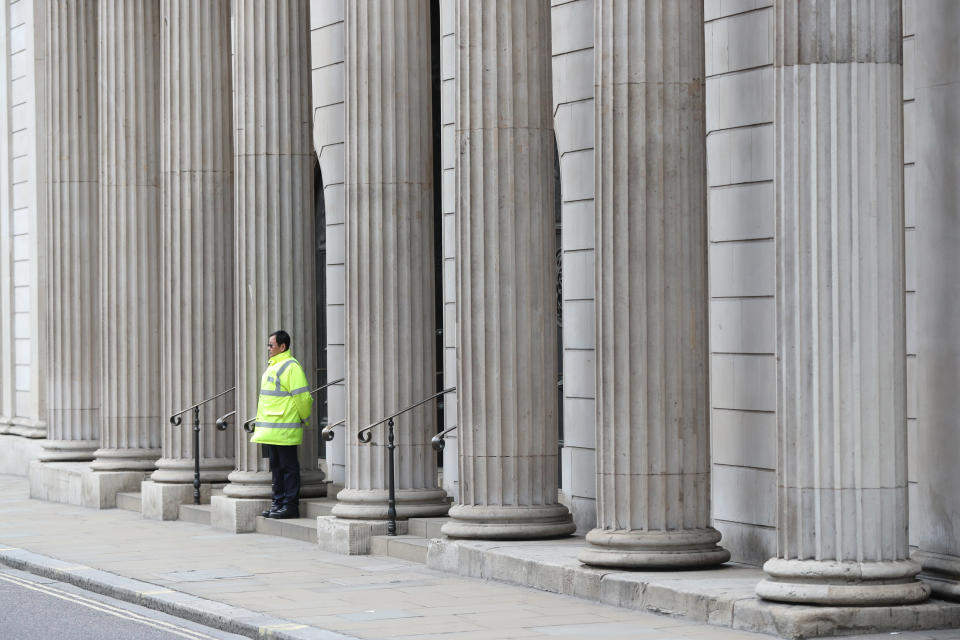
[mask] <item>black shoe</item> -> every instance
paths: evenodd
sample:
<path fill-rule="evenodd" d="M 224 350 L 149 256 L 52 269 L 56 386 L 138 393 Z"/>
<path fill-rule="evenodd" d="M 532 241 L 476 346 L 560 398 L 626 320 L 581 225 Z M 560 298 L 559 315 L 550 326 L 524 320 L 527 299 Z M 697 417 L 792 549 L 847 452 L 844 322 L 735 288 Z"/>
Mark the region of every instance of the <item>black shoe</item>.
<path fill-rule="evenodd" d="M 278 509 L 269 513 L 267 517 L 277 519 L 283 519 L 300 518 L 299 510 L 297 508 L 289 506 L 283 506 Z"/>
<path fill-rule="evenodd" d="M 271 514 L 279 509 L 280 509 L 280 505 L 277 501 L 273 501 L 270 507 L 262 512 L 261 515 L 263 517 L 270 517 L 270 513 Z"/>

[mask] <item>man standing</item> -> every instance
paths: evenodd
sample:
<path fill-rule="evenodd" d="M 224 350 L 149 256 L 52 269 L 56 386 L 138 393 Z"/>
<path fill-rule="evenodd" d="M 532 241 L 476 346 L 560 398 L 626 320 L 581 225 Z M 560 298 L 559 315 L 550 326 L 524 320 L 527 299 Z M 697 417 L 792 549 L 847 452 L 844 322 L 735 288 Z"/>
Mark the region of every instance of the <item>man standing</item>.
<path fill-rule="evenodd" d="M 250 442 L 260 443 L 270 463 L 273 501 L 271 508 L 263 512 L 263 516 L 280 519 L 299 517 L 299 501 L 300 473 L 296 447 L 302 442 L 304 429 L 310 416 L 313 400 L 304 371 L 299 363 L 290 353 L 290 335 L 282 329 L 271 334 L 268 339 L 268 366 L 261 379 L 255 430 Z"/>

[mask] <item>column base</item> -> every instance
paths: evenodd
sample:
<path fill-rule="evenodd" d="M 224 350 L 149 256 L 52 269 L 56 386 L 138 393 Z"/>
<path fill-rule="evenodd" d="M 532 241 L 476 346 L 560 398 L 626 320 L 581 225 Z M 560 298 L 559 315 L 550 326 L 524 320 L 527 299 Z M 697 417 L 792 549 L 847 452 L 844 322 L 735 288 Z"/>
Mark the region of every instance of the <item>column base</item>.
<path fill-rule="evenodd" d="M 333 508 L 332 515 L 346 519 L 377 520 L 386 520 L 388 507 L 388 490 L 365 490 L 345 488 L 337 494 L 338 503 Z M 438 488 L 436 489 L 404 489 L 396 491 L 396 504 L 397 518 L 401 519 L 445 516 L 450 506 L 446 501 L 446 492 Z"/>
<path fill-rule="evenodd" d="M 224 496 L 231 498 L 272 500 L 272 483 L 270 471 L 241 471 L 235 470 L 227 475 L 228 484 L 224 488 Z"/>
<path fill-rule="evenodd" d="M 149 449 L 137 448 L 123 449 L 101 448 L 94 451 L 94 459 L 90 466 L 93 471 L 133 471 L 146 472 L 153 471 L 156 467 L 156 462 L 162 453 L 160 449 Z"/>
<path fill-rule="evenodd" d="M 331 516 L 318 516 L 317 521 L 317 539 L 318 545 L 321 550 L 344 555 L 370 555 L 373 536 L 382 536 L 388 534 L 386 520 L 349 520 Z M 397 522 L 397 535 L 404 535 L 408 534 L 408 522 Z"/>
<path fill-rule="evenodd" d="M 922 572 L 919 577 L 925 583 L 930 586 L 934 595 L 940 598 L 949 600 L 960 601 L 960 557 L 926 551 L 919 550 L 912 553 L 912 560 L 922 566 Z"/>
<path fill-rule="evenodd" d="M 587 547 L 577 555 L 580 562 L 594 566 L 630 569 L 688 569 L 708 567 L 722 564 L 730 559 L 730 552 L 717 545 L 722 535 L 713 528 L 698 529 L 671 531 L 652 531 L 592 529 L 586 536 Z"/>
<path fill-rule="evenodd" d="M 95 452 L 99 449 L 99 441 L 67 440 L 49 440 L 43 443 L 43 449 L 38 457 L 39 460 L 44 462 L 61 461 L 77 461 L 84 462 L 93 460 Z"/>
<path fill-rule="evenodd" d="M 299 495 L 300 499 L 323 497 L 327 496 L 327 487 L 329 483 L 325 480 L 325 476 L 321 469 L 315 469 L 306 471 L 301 470 L 301 478 Z"/>
<path fill-rule="evenodd" d="M 155 482 L 175 484 L 192 484 L 194 477 L 194 459 L 168 458 L 162 458 L 156 461 L 157 470 L 151 475 L 151 480 Z M 226 483 L 229 475 L 235 468 L 235 461 L 231 459 L 200 459 L 200 477 L 201 483 Z"/>
<path fill-rule="evenodd" d="M 449 514 L 451 521 L 444 524 L 441 530 L 442 534 L 454 538 L 481 539 L 538 539 L 559 537 L 569 535 L 575 531 L 575 525 L 567 508 L 562 505 L 549 505 L 522 506 L 464 505 L 456 505 L 450 508 Z"/>
<path fill-rule="evenodd" d="M 97 509 L 116 508 L 116 495 L 121 492 L 134 492 L 139 490 L 146 474 L 142 472 L 130 471 L 118 471 L 99 472 L 91 470 L 88 464 L 81 462 L 48 462 L 32 461 L 29 470 L 30 497 L 38 499 Z"/>
<path fill-rule="evenodd" d="M 815 604 L 834 606 L 868 606 L 914 604 L 924 601 L 929 597 L 931 588 L 916 578 L 921 566 L 909 560 L 878 562 L 851 562 L 804 560 L 791 560 L 775 558 L 766 562 L 763 568 L 768 577 L 757 585 L 756 594 L 762 599 L 792 603 Z"/>

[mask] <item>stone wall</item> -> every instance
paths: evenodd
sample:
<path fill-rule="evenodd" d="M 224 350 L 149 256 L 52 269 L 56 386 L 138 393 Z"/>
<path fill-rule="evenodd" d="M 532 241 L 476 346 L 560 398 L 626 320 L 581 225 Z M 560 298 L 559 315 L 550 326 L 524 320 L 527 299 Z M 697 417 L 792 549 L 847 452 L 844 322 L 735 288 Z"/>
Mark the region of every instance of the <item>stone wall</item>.
<path fill-rule="evenodd" d="M 776 553 L 776 460 L 775 273 L 773 163 L 774 144 L 773 3 L 768 0 L 707 0 L 704 19 L 706 68 L 708 198 L 710 273 L 713 512 L 716 526 L 723 534 L 722 545 L 731 551 L 734 560 L 758 565 Z"/>
<path fill-rule="evenodd" d="M 45 30 L 43 12 L 44 4 L 23 0 L 13 0 L 0 6 L 0 27 L 4 64 L 2 88 L 9 108 L 0 124 L 7 152 L 0 167 L 3 185 L 3 218 L 0 225 L 0 277 L 12 284 L 0 293 L 0 308 L 5 310 L 0 335 L 0 430 L 35 437 L 43 437 L 45 433 L 44 375 L 39 365 L 45 361 L 43 333 L 42 263 L 38 241 L 43 236 L 44 172 L 45 163 L 41 114 L 44 109 L 43 45 Z"/>
<path fill-rule="evenodd" d="M 324 189 L 326 220 L 326 294 L 327 376 L 331 380 L 345 375 L 345 329 L 344 312 L 345 298 L 344 141 L 344 4 L 343 0 L 311 0 L 310 12 L 311 28 L 311 57 L 314 118 L 314 146 L 319 159 Z M 336 427 L 334 440 L 327 444 L 327 462 L 330 480 L 338 484 L 344 483 L 344 456 L 345 428 Z M 344 384 L 328 389 L 328 419 L 331 424 L 345 418 Z"/>
<path fill-rule="evenodd" d="M 585 532 L 596 526 L 595 346 L 594 323 L 594 224 L 594 0 L 553 0 L 551 16 L 552 34 L 554 122 L 561 174 L 561 244 L 563 268 L 562 314 L 563 318 L 563 448 L 561 452 L 561 491 L 580 532 Z"/>

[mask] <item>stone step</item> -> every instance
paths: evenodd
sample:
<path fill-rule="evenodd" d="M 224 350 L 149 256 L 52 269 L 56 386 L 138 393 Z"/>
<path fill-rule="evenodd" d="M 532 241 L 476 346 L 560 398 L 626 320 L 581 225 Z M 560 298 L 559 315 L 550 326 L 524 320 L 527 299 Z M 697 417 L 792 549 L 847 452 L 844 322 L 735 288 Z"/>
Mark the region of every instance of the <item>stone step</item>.
<path fill-rule="evenodd" d="M 319 516 L 324 516 L 331 515 L 331 511 L 337 502 L 335 497 L 327 497 L 323 498 L 315 498 L 305 499 L 300 501 L 300 511 L 303 516 L 310 518 L 315 518 Z"/>
<path fill-rule="evenodd" d="M 210 525 L 211 521 L 211 506 L 208 504 L 197 505 L 189 504 L 181 504 L 178 509 L 178 516 L 179 520 L 201 524 Z"/>
<path fill-rule="evenodd" d="M 141 492 L 118 492 L 116 498 L 117 508 L 140 513 L 142 512 L 142 507 Z"/>
<path fill-rule="evenodd" d="M 371 541 L 371 554 L 385 556 L 426 564 L 429 545 L 430 541 L 426 538 L 415 535 L 400 535 L 396 536 L 372 536 Z"/>
<path fill-rule="evenodd" d="M 434 518 L 411 518 L 408 520 L 409 526 L 408 530 L 410 535 L 417 536 L 427 539 L 438 538 L 442 537 L 441 527 L 451 519 L 448 517 L 436 517 Z"/>
<path fill-rule="evenodd" d="M 316 517 L 306 517 L 291 519 L 276 519 L 257 516 L 256 531 L 260 533 L 304 541 L 317 544 L 317 522 Z"/>

